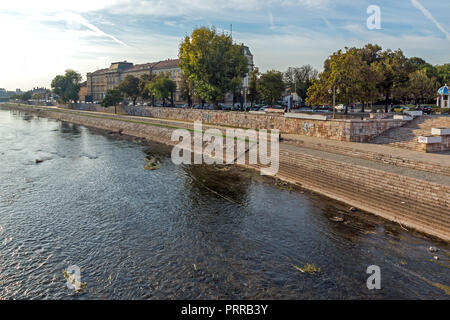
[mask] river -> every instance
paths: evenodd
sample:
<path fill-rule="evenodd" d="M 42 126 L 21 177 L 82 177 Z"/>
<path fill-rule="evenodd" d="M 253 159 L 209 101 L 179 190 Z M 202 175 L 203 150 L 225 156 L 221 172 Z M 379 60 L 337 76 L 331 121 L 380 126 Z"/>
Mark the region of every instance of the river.
<path fill-rule="evenodd" d="M 81 126 L 34 116 L 21 112 L 0 109 L 0 299 L 449 299 L 450 245 L 403 228 L 396 224 L 363 212 L 349 212 L 348 206 L 302 189 L 289 187 L 251 171 L 237 167 L 221 168 L 200 165 L 176 166 L 170 160 L 170 147 L 155 144 L 141 145 L 126 137 L 119 137 Z M 80 293 L 67 288 L 63 270 L 72 265 L 79 266 L 85 287 Z M 381 290 L 368 290 L 366 269 L 371 265 L 378 265 L 381 271 Z M 143 169 L 146 152 L 158 157 L 163 165 L 159 170 L 147 171 Z M 301 272 L 307 263 L 321 270 L 315 273 Z M 431 245 L 440 251 L 431 254 L 428 249 Z M 344 221 L 334 221 L 338 215 Z"/>

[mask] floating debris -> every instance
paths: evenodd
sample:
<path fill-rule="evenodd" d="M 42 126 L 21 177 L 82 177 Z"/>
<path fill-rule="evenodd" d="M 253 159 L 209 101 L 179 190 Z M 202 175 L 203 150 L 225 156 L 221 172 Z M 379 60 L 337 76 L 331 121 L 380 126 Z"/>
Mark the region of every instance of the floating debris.
<path fill-rule="evenodd" d="M 146 170 L 156 170 L 161 168 L 161 164 L 159 160 L 156 158 L 151 156 L 147 156 L 146 159 L 146 164 L 142 167 Z"/>
<path fill-rule="evenodd" d="M 292 265 L 295 269 L 303 273 L 308 273 L 314 275 L 312 274 L 318 273 L 322 270 L 316 266 L 312 264 L 306 264 L 303 268 L 297 267 L 299 266 Z"/>
<path fill-rule="evenodd" d="M 81 292 L 87 285 L 85 282 L 79 282 L 76 277 L 76 276 L 68 272 L 66 271 L 68 270 L 63 270 L 63 274 L 65 279 L 71 282 L 74 288 L 74 291 L 77 293 Z"/>
<path fill-rule="evenodd" d="M 435 261 L 439 260 L 439 257 L 437 256 L 432 257 L 435 259 L 433 260 L 437 260 Z"/>
<path fill-rule="evenodd" d="M 39 159 L 35 159 L 35 163 L 38 164 L 44 162 L 44 160 Z"/>
<path fill-rule="evenodd" d="M 194 270 L 197 271 L 197 265 L 195 264 L 193 264 Z"/>
<path fill-rule="evenodd" d="M 353 212 L 357 212 L 359 210 L 355 207 L 351 207 L 350 209 L 349 207 L 349 211 Z"/>
<path fill-rule="evenodd" d="M 404 260 L 401 260 L 400 263 L 401 265 L 405 265 L 408 263 Z"/>
<path fill-rule="evenodd" d="M 341 217 L 336 217 L 338 216 L 330 218 L 331 221 L 338 222 L 342 222 L 345 220 Z"/>
<path fill-rule="evenodd" d="M 430 251 L 428 252 L 437 252 L 438 250 L 438 249 L 432 246 L 430 246 L 428 250 Z"/>

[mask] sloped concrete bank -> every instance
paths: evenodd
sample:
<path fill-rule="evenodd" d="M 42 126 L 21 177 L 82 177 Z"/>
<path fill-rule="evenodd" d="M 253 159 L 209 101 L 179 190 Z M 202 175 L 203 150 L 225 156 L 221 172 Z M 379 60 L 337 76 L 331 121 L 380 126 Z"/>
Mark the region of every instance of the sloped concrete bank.
<path fill-rule="evenodd" d="M 447 177 L 432 172 L 427 176 L 421 175 L 412 169 L 404 169 L 400 171 L 388 164 L 375 166 L 370 160 L 351 161 L 351 156 L 339 158 L 325 151 L 318 151 L 280 143 L 280 168 L 276 177 L 290 183 L 295 184 L 369 212 L 400 224 L 407 229 L 414 229 L 450 242 L 450 184 Z M 171 134 L 175 128 L 186 128 L 186 123 L 156 119 L 97 113 L 54 108 L 12 104 L 0 104 L 0 108 L 19 110 L 37 115 L 124 134 L 142 138 L 169 145 L 174 145 L 178 142 L 171 141 Z M 261 169 L 256 165 L 247 165 L 253 169 Z"/>

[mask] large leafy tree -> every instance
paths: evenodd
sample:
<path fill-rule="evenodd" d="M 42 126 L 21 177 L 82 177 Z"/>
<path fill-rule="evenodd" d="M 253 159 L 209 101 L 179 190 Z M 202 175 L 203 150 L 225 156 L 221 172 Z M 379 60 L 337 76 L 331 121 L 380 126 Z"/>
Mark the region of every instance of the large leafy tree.
<path fill-rule="evenodd" d="M 212 102 L 215 109 L 218 109 L 218 102 L 229 92 L 233 92 L 238 84 L 248 72 L 248 61 L 244 54 L 244 49 L 242 45 L 233 44 L 232 39 L 229 35 L 220 34 L 216 32 L 215 28 L 209 28 L 203 27 L 194 30 L 190 37 L 188 35 L 180 45 L 179 52 L 180 66 L 185 74 L 193 83 L 199 96 L 203 100 Z"/>
<path fill-rule="evenodd" d="M 133 100 L 133 105 L 135 105 L 137 99 L 140 95 L 139 78 L 136 77 L 132 75 L 127 75 L 119 85 L 118 88 L 125 96 Z"/>
<path fill-rule="evenodd" d="M 105 95 L 101 102 L 101 106 L 104 107 L 114 106 L 115 108 L 115 113 L 117 113 L 117 109 L 116 108 L 117 104 L 121 102 L 123 98 L 122 93 L 119 89 L 115 88 L 117 89 L 108 89 Z"/>
<path fill-rule="evenodd" d="M 151 94 L 149 90 L 148 89 L 148 83 L 149 83 L 155 79 L 157 77 L 153 74 L 144 74 L 139 78 L 139 82 L 138 86 L 139 90 L 139 95 L 143 100 L 147 100 L 151 98 Z"/>
<path fill-rule="evenodd" d="M 70 69 L 66 70 L 64 75 L 58 75 L 52 80 L 51 85 L 53 92 L 59 96 L 61 102 L 65 103 L 71 100 L 77 101 L 79 98 L 80 85 L 82 78 L 81 74 L 73 70 Z"/>
<path fill-rule="evenodd" d="M 385 112 L 388 112 L 388 108 L 391 95 L 395 90 L 404 86 L 409 79 L 409 74 L 415 70 L 414 66 L 410 62 L 404 55 L 402 51 L 399 49 L 395 51 L 389 49 L 380 53 L 380 60 L 374 63 L 374 69 L 382 75 L 382 80 L 378 84 L 378 86 L 383 93 L 385 100 Z"/>
<path fill-rule="evenodd" d="M 154 82 L 149 83 L 149 91 L 153 93 L 158 99 L 162 99 L 163 101 L 163 107 L 165 107 L 166 103 L 166 99 L 171 98 L 171 103 L 173 107 L 173 94 L 175 91 L 177 87 L 175 82 L 169 79 L 164 77 L 160 77 L 153 81 Z"/>
<path fill-rule="evenodd" d="M 394 89 L 394 95 L 400 98 L 405 102 L 412 100 L 417 104 L 425 102 L 431 100 L 435 97 L 439 85 L 435 77 L 428 77 L 426 69 L 421 69 L 411 73 L 410 72 L 408 81 L 405 86 Z"/>
<path fill-rule="evenodd" d="M 262 74 L 259 83 L 259 91 L 263 99 L 271 106 L 272 106 L 275 101 L 280 98 L 285 89 L 285 84 L 283 80 L 283 75 L 280 71 L 270 70 Z"/>

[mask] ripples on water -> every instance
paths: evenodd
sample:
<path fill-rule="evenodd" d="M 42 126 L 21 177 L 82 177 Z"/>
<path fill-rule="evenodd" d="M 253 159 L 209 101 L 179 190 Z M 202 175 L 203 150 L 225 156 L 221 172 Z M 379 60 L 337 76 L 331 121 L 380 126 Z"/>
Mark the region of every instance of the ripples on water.
<path fill-rule="evenodd" d="M 449 298 L 439 284 L 449 285 L 449 246 L 416 233 L 403 231 L 399 226 L 364 213 L 347 213 L 347 206 L 307 192 L 291 191 L 278 187 L 272 179 L 263 179 L 255 172 L 234 168 L 228 171 L 206 166 L 174 166 L 170 160 L 170 148 L 158 145 L 143 146 L 124 139 L 119 140 L 91 129 L 53 120 L 26 116 L 22 113 L 0 110 L 0 298 L 35 299 L 256 299 L 350 299 L 409 298 L 420 299 Z M 86 287 L 81 294 L 67 289 L 62 271 L 70 265 L 79 265 Z M 369 291 L 366 287 L 367 267 L 373 264 L 380 266 L 382 274 L 382 291 Z M 147 147 L 162 159 L 162 169 L 146 172 L 142 167 Z M 321 273 L 314 275 L 299 272 L 294 266 L 302 267 L 306 262 L 321 267 Z M 427 249 L 430 245 L 438 247 L 440 260 L 435 262 Z M 344 222 L 332 222 L 330 218 L 343 215 Z M 43 163 L 36 164 L 34 159 L 43 159 Z"/>

